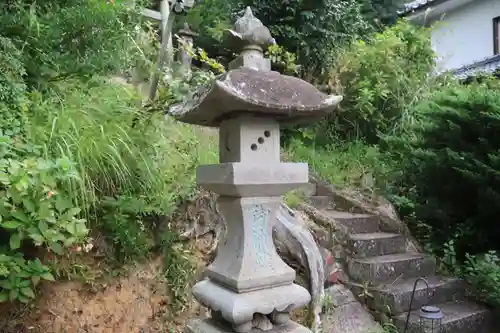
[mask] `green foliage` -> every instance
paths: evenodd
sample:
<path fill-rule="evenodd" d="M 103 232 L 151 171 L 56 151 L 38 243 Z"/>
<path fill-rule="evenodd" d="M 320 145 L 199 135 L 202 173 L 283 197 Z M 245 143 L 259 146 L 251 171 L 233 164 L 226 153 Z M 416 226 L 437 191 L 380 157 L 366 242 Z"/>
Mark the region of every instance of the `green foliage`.
<path fill-rule="evenodd" d="M 113 195 L 124 189 L 135 189 L 153 186 L 150 182 L 156 182 L 148 173 L 147 169 L 141 169 L 141 164 L 150 158 L 147 154 L 153 147 L 145 136 L 137 130 L 129 130 L 135 116 L 145 117 L 137 106 L 140 101 L 138 96 L 119 86 L 108 84 L 101 79 L 84 84 L 78 81 L 66 82 L 58 86 L 59 90 L 46 97 L 38 94 L 32 94 L 35 103 L 32 108 L 28 135 L 36 142 L 44 143 L 44 153 L 53 156 L 68 156 L 76 165 L 82 181 L 72 185 L 79 204 L 84 208 L 95 204 L 100 195 L 107 196 Z"/>
<path fill-rule="evenodd" d="M 21 253 L 10 254 L 2 253 L 0 255 L 0 303 L 8 301 L 21 301 L 22 303 L 26 303 L 35 298 L 34 288 L 38 285 L 41 280 L 54 281 L 54 277 L 51 273 L 49 268 L 41 263 L 39 259 L 31 260 L 25 260 Z"/>
<path fill-rule="evenodd" d="M 129 260 L 142 259 L 149 256 L 154 245 L 154 240 L 151 234 L 151 229 L 145 224 L 145 220 L 152 212 L 149 211 L 144 199 L 140 198 L 125 196 L 120 196 L 116 197 L 107 197 L 102 200 L 100 204 L 100 212 L 99 227 L 107 236 L 109 243 L 113 245 L 114 257 L 120 262 L 125 262 Z M 153 205 L 150 209 L 155 210 Z"/>
<path fill-rule="evenodd" d="M 429 30 L 416 28 L 402 21 L 394 26 L 374 35 L 366 40 L 354 43 L 340 54 L 331 73 L 330 87 L 345 98 L 339 111 L 322 124 L 315 124 L 294 133 L 294 138 L 286 137 L 287 155 L 296 160 L 307 161 L 313 170 L 326 180 L 336 185 L 354 187 L 368 194 L 376 191 L 387 195 L 398 209 L 400 214 L 427 249 L 438 256 L 442 269 L 451 274 L 464 276 L 474 288 L 480 299 L 498 307 L 500 303 L 500 262 L 498 258 L 500 229 L 495 222 L 499 215 L 500 189 L 500 143 L 498 133 L 500 129 L 500 80 L 482 77 L 465 86 L 445 76 L 434 77 L 434 54 L 430 45 Z"/>
<path fill-rule="evenodd" d="M 475 289 L 480 299 L 481 299 L 496 307 L 500 307 L 500 258 L 495 251 L 489 251 L 489 252 L 481 256 L 466 255 L 466 259 L 463 270 L 463 275 L 467 280 Z"/>
<path fill-rule="evenodd" d="M 422 118 L 414 127 L 414 135 L 410 136 L 393 137 L 388 141 L 399 150 L 390 156 L 399 162 L 401 180 L 395 187 L 399 196 L 407 198 L 400 207 L 404 216 L 413 211 L 415 220 L 423 221 L 432 228 L 432 243 L 441 244 L 449 239 L 450 235 L 456 235 L 455 245 L 460 258 L 467 252 L 478 253 L 497 248 L 500 235 L 500 230 L 493 222 L 500 212 L 496 207 L 500 197 L 499 158 L 497 152 L 500 146 L 500 142 L 496 133 L 500 128 L 500 99 L 499 90 L 486 81 L 465 86 L 451 85 L 437 91 L 425 101 L 416 106 L 415 110 Z"/>
<path fill-rule="evenodd" d="M 72 180 L 78 180 L 78 176 L 70 162 L 65 157 L 53 160 L 44 158 L 39 154 L 40 150 L 35 146 L 17 141 L 5 136 L 0 138 L 0 190 L 1 194 L 0 207 L 0 230 L 2 250 L 0 254 L 0 301 L 15 300 L 26 302 L 35 297 L 33 289 L 41 278 L 51 280 L 53 279 L 49 269 L 37 259 L 28 261 L 23 257 L 22 252 L 28 243 L 38 247 L 43 246 L 57 254 L 61 254 L 68 249 L 84 240 L 88 232 L 84 219 L 79 218 L 80 209 L 74 206 L 70 195 L 67 191 L 65 185 Z"/>
<path fill-rule="evenodd" d="M 223 47 L 223 30 L 232 28 L 232 13 L 235 1 L 221 0 L 205 0 L 201 2 L 197 2 L 195 6 L 187 12 L 186 20 L 189 24 L 192 30 L 196 31 L 199 35 L 196 39 L 196 45 L 202 49 L 206 50 L 211 56 L 226 55 L 230 52 Z M 180 19 L 178 23 L 178 28 L 182 27 Z"/>
<path fill-rule="evenodd" d="M 173 298 L 173 307 L 175 311 L 181 311 L 186 303 L 188 294 L 187 289 L 194 276 L 196 266 L 190 259 L 189 252 L 180 246 L 178 233 L 170 228 L 168 228 L 162 235 L 161 244 L 164 251 L 164 265 L 166 268 L 165 275 L 165 279 L 171 291 Z"/>
<path fill-rule="evenodd" d="M 466 254 L 463 261 L 458 256 L 455 245 L 456 241 L 461 236 L 454 236 L 440 247 L 432 247 L 433 250 L 442 251 L 443 255 L 438 257 L 441 270 L 455 276 L 459 276 L 465 279 L 469 284 L 473 296 L 480 301 L 495 307 L 500 307 L 500 258 L 496 251 L 489 251 L 483 254 L 475 254 L 477 255 Z"/>
<path fill-rule="evenodd" d="M 296 57 L 294 54 L 287 51 L 279 45 L 275 44 L 269 47 L 266 53 L 266 57 L 270 59 L 272 64 L 275 69 L 285 74 L 290 75 L 294 75 L 298 74 L 300 66 L 296 64 Z"/>
<path fill-rule="evenodd" d="M 411 122 L 411 108 L 428 90 L 430 80 L 429 75 L 434 68 L 434 54 L 430 40 L 430 30 L 413 26 L 405 21 L 400 21 L 398 24 L 372 36 L 365 41 L 359 41 L 354 43 L 344 52 L 338 58 L 330 77 L 330 86 L 335 92 L 344 96 L 340 109 L 328 122 L 328 127 L 324 132 L 328 134 L 333 132 L 339 134 L 344 138 L 361 137 L 372 143 L 377 143 L 379 134 L 393 133 L 401 130 L 403 125 Z"/>
<path fill-rule="evenodd" d="M 23 50 L 19 54 L 19 60 L 23 65 L 26 72 L 26 81 L 32 86 L 46 85 L 47 82 L 69 77 L 79 77 L 97 73 L 105 74 L 122 69 L 130 64 L 130 57 L 134 48 L 130 35 L 138 21 L 140 17 L 131 6 L 124 2 L 120 4 L 97 0 L 81 1 L 38 1 L 15 0 L 4 2 L 0 6 L 0 19 L 3 37 L 10 39 L 18 50 Z"/>
<path fill-rule="evenodd" d="M 297 55 L 297 63 L 301 65 L 302 74 L 312 79 L 316 73 L 320 73 L 331 66 L 332 55 L 338 48 L 355 39 L 366 34 L 372 28 L 366 22 L 361 14 L 361 7 L 355 0 L 324 0 L 313 3 L 305 0 L 283 1 L 271 0 L 241 0 L 236 8 L 242 9 L 247 6 L 251 7 L 255 14 L 269 29 L 279 45 L 288 51 Z"/>
<path fill-rule="evenodd" d="M 362 0 L 362 13 L 364 17 L 368 22 L 374 26 L 378 27 L 382 27 L 385 25 L 394 24 L 397 20 L 399 16 L 397 12 L 398 10 L 402 9 L 403 5 L 409 1 L 403 0 Z"/>
<path fill-rule="evenodd" d="M 10 39 L 0 36 L 0 74 L 0 108 L 0 121 L 2 134 L 10 136 L 18 135 L 22 132 L 23 116 L 23 112 L 25 104 L 24 94 L 26 89 L 23 78 L 25 71 L 23 64 L 20 60 L 22 53 L 14 44 Z"/>
<path fill-rule="evenodd" d="M 355 186 L 363 190 L 372 192 L 377 188 L 385 188 L 385 182 L 391 171 L 390 166 L 383 162 L 379 148 L 372 146 L 367 146 L 363 141 L 343 142 L 333 143 L 327 146 L 317 147 L 311 147 L 303 144 L 300 140 L 294 139 L 286 148 L 286 153 L 295 160 L 300 161 L 307 162 L 311 170 L 315 172 L 321 177 L 332 184 L 340 186 Z"/>
<path fill-rule="evenodd" d="M 63 189 L 62 184 L 76 176 L 67 160 L 59 159 L 54 162 L 30 157 L 22 160 L 10 158 L 0 159 L 0 186 L 4 189 L 0 203 L 0 211 L 2 220 L 0 226 L 10 232 L 10 250 L 20 249 L 22 240 L 28 239 L 37 246 L 46 245 L 55 253 L 62 254 L 62 247 L 69 247 L 86 237 L 88 231 L 85 225 L 85 221 L 76 217 L 81 209 L 73 207 L 68 195 Z"/>
<path fill-rule="evenodd" d="M 149 62 L 142 47 L 151 44 L 146 40 L 136 39 L 137 9 L 125 4 L 114 4 L 104 1 L 42 1 L 32 2 L 16 0 L 0 5 L 1 37 L 0 74 L 0 189 L 2 196 L 0 207 L 0 301 L 16 301 L 27 302 L 35 297 L 35 289 L 40 280 L 54 280 L 51 270 L 59 267 L 49 267 L 43 254 L 48 251 L 58 256 L 87 247 L 89 232 L 103 234 L 107 244 L 101 250 L 110 249 L 110 257 L 121 263 L 146 257 L 161 244 L 160 226 L 172 216 L 179 202 L 193 194 L 195 169 L 198 164 L 214 162 L 217 156 L 211 139 L 198 139 L 196 129 L 164 118 L 163 111 L 149 113 L 141 107 L 143 97 L 127 87 L 118 85 L 101 76 L 126 70 L 137 60 Z M 176 246 L 169 246 L 165 251 L 166 260 L 176 257 L 177 263 L 168 278 L 181 274 L 174 270 L 184 264 Z M 182 92 L 170 89 L 171 95 L 178 99 Z M 207 53 L 197 52 L 201 58 Z"/>

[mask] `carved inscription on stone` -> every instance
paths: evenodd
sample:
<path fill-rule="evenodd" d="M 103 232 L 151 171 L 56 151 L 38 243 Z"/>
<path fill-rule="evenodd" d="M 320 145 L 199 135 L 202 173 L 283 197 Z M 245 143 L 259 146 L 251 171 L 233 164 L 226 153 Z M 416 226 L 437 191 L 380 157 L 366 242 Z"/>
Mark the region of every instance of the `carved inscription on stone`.
<path fill-rule="evenodd" d="M 271 257 L 270 249 L 268 245 L 270 235 L 269 234 L 269 227 L 268 227 L 271 210 L 267 208 L 262 204 L 251 205 L 248 211 L 249 213 L 249 217 L 248 221 L 252 221 L 252 228 L 251 226 L 252 234 L 252 238 L 253 248 L 255 256 L 256 262 L 259 266 L 264 267 L 269 266 Z"/>

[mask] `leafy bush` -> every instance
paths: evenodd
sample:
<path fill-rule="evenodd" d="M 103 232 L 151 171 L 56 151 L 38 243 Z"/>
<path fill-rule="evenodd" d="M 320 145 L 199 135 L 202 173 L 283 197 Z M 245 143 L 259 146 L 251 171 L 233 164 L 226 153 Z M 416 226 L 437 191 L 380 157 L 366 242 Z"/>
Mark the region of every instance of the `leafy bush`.
<path fill-rule="evenodd" d="M 366 139 L 370 143 L 377 143 L 379 134 L 392 133 L 411 121 L 410 109 L 428 91 L 430 75 L 434 68 L 434 53 L 431 45 L 429 29 L 416 27 L 405 21 L 401 21 L 380 33 L 376 33 L 365 41 L 355 42 L 336 59 L 334 67 L 330 75 L 329 87 L 335 92 L 344 96 L 339 112 L 334 114 L 329 120 L 323 132 L 329 135 L 335 134 L 347 138 L 360 137 Z"/>
<path fill-rule="evenodd" d="M 385 182 L 391 171 L 390 166 L 384 163 L 380 151 L 377 147 L 367 145 L 362 141 L 345 142 L 333 143 L 325 147 L 310 147 L 303 144 L 300 140 L 294 139 L 286 148 L 286 154 L 294 160 L 307 162 L 310 169 L 316 173 L 323 179 L 337 186 L 355 186 L 361 189 L 372 191 L 376 188 L 385 188 Z"/>
<path fill-rule="evenodd" d="M 498 203 L 500 199 L 499 156 L 500 141 L 497 134 L 500 129 L 500 97 L 498 85 L 487 81 L 481 83 L 477 82 L 467 86 L 455 85 L 446 86 L 438 90 L 427 100 L 417 105 L 414 112 L 423 117 L 415 125 L 413 134 L 389 138 L 391 150 L 389 156 L 398 164 L 400 180 L 394 184 L 392 191 L 396 203 L 404 216 L 427 225 L 431 232 L 430 242 L 439 246 L 454 236 L 457 256 L 462 259 L 465 253 L 483 253 L 491 249 L 499 249 L 500 229 L 495 222 L 499 214 Z"/>
<path fill-rule="evenodd" d="M 97 226 L 102 226 L 110 237 L 111 243 L 116 245 L 120 258 L 143 257 L 151 245 L 149 226 L 143 224 L 151 217 L 161 215 L 169 216 L 174 212 L 178 201 L 193 192 L 195 168 L 201 161 L 206 162 L 215 157 L 214 149 L 199 149 L 200 141 L 196 138 L 194 130 L 187 126 L 164 120 L 162 114 L 147 114 L 138 107 L 139 97 L 129 89 L 109 84 L 101 79 L 95 79 L 86 85 L 77 82 L 65 84 L 54 97 L 38 100 L 32 112 L 29 134 L 33 141 L 44 143 L 44 153 L 53 156 L 67 156 L 74 161 L 82 181 L 70 183 L 74 200 L 84 209 L 89 217 L 96 217 Z"/>
<path fill-rule="evenodd" d="M 135 49 L 131 35 L 141 16 L 136 13 L 137 7 L 133 7 L 125 2 L 115 3 L 97 0 L 81 1 L 46 1 L 15 0 L 3 2 L 0 6 L 0 19 L 3 37 L 10 39 L 17 49 L 23 51 L 19 53 L 19 61 L 23 64 L 26 74 L 25 78 L 30 86 L 44 86 L 49 82 L 70 77 L 80 77 L 98 73 L 102 74 L 115 72 L 130 65 Z"/>
<path fill-rule="evenodd" d="M 23 64 L 20 60 L 22 52 L 18 49 L 10 39 L 0 36 L 0 100 L 0 121 L 2 134 L 10 136 L 18 135 L 22 132 L 23 116 L 23 112 L 25 101 L 25 96 L 26 88 L 23 77 L 26 73 Z"/>
<path fill-rule="evenodd" d="M 251 7 L 255 14 L 270 30 L 277 43 L 288 51 L 297 55 L 297 63 L 302 66 L 303 75 L 312 80 L 316 74 L 320 73 L 331 66 L 332 55 L 339 48 L 357 38 L 364 36 L 371 28 L 361 14 L 361 6 L 355 0 L 345 0 L 337 1 L 325 0 L 314 3 L 302 0 L 285 2 L 281 1 L 257 0 L 240 0 L 234 8 L 242 9 L 247 6 Z"/>
<path fill-rule="evenodd" d="M 475 289 L 479 298 L 496 307 L 500 307 L 500 259 L 495 251 L 489 251 L 489 252 L 481 256 L 466 255 L 466 259 L 463 270 L 463 275 L 467 280 Z"/>
<path fill-rule="evenodd" d="M 25 302 L 34 297 L 33 289 L 41 278 L 48 279 L 53 279 L 49 269 L 38 260 L 26 260 L 20 251 L 25 250 L 28 243 L 38 247 L 43 246 L 58 254 L 83 241 L 88 232 L 85 221 L 78 216 L 80 209 L 75 207 L 65 185 L 72 180 L 78 180 L 78 176 L 68 159 L 62 158 L 54 160 L 43 158 L 36 146 L 16 141 L 4 135 L 0 140 L 0 234 L 2 250 L 0 254 L 0 301 L 11 300 L 18 300 Z"/>

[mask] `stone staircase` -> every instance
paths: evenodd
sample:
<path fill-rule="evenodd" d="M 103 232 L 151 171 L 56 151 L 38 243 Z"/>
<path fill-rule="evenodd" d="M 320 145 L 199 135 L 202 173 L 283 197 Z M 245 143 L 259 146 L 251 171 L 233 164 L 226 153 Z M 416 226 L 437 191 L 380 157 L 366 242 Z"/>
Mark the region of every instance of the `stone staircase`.
<path fill-rule="evenodd" d="M 344 246 L 348 249 L 344 264 L 354 294 L 359 295 L 363 288 L 359 286 L 369 284 L 369 291 L 372 296 L 362 301 L 376 314 L 384 314 L 380 317 L 390 317 L 399 331 L 403 332 L 408 312 L 411 311 L 408 333 L 422 333 L 419 328 L 418 310 L 424 305 L 437 305 L 445 315 L 443 321 L 443 333 L 493 333 L 500 330 L 493 325 L 493 315 L 491 309 L 466 298 L 466 284 L 458 278 L 439 276 L 436 272 L 436 262 L 434 258 L 423 253 L 407 251 L 406 238 L 403 234 L 381 231 L 379 216 L 371 214 L 355 213 L 340 210 L 331 196 L 323 195 L 317 191 L 314 183 L 308 190 L 306 201 L 324 215 L 345 228 Z M 429 282 L 430 296 L 427 292 L 425 283 L 419 282 L 411 309 L 410 300 L 415 281 L 420 277 L 424 278 Z"/>

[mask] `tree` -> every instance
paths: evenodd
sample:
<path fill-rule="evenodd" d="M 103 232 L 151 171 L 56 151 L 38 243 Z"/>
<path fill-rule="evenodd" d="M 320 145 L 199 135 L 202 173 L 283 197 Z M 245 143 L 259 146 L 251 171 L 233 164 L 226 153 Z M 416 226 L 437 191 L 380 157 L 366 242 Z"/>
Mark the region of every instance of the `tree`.
<path fill-rule="evenodd" d="M 270 29 L 278 44 L 282 46 L 288 51 L 297 54 L 298 63 L 303 67 L 302 74 L 312 76 L 323 72 L 332 65 L 331 61 L 336 50 L 348 42 L 363 36 L 372 29 L 361 14 L 361 6 L 354 0 L 325 0 L 314 2 L 307 0 L 293 0 L 289 1 L 273 0 L 241 0 L 239 8 L 249 6 L 253 9 L 256 16 Z"/>
<path fill-rule="evenodd" d="M 20 60 L 23 64 L 26 72 L 25 79 L 30 86 L 39 86 L 51 81 L 74 76 L 83 76 L 96 73 L 116 72 L 129 63 L 125 58 L 129 57 L 133 50 L 133 39 L 130 37 L 140 18 L 129 5 L 123 2 L 119 3 L 97 0 L 80 1 L 74 0 L 36 1 L 12 0 L 0 3 L 0 23 L 2 27 L 0 34 L 5 38 L 9 39 L 18 50 L 22 50 Z"/>

